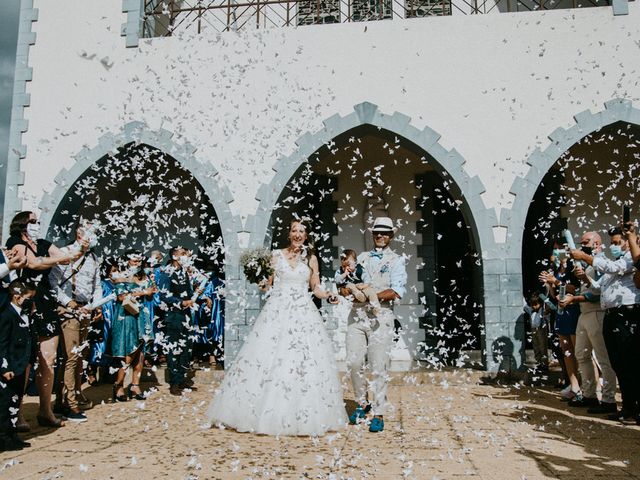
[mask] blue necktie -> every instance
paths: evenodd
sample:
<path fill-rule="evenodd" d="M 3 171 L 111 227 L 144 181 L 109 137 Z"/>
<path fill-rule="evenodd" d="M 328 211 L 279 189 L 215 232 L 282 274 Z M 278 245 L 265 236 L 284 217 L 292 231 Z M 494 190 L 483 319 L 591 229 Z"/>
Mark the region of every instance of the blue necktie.
<path fill-rule="evenodd" d="M 380 259 L 383 257 L 383 252 L 371 251 L 370 253 L 370 257 L 376 257 Z"/>

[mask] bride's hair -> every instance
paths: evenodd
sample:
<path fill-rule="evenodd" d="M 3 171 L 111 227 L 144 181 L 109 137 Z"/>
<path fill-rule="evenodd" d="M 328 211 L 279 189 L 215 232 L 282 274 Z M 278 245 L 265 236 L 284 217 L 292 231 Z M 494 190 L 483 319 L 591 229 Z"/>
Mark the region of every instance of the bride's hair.
<path fill-rule="evenodd" d="M 312 255 L 315 255 L 315 249 L 313 239 L 312 225 L 310 219 L 306 217 L 300 218 L 294 218 L 290 223 L 289 231 L 291 231 L 291 227 L 296 223 L 301 224 L 305 229 L 306 235 L 307 233 L 307 238 L 303 246 L 304 248 L 302 255 L 305 259 L 305 261 L 308 265 L 310 259 Z"/>

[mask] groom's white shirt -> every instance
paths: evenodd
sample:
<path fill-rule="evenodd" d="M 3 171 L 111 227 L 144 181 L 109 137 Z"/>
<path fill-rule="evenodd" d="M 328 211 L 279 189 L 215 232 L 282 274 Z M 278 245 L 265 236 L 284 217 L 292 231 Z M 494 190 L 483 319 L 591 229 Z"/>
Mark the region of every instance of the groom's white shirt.
<path fill-rule="evenodd" d="M 401 299 L 406 292 L 407 275 L 405 265 L 405 260 L 403 256 L 399 255 L 389 248 L 386 248 L 381 251 L 371 251 L 361 253 L 358 257 L 358 261 L 363 267 L 363 282 L 371 284 L 374 289 L 381 291 L 389 288 L 393 289 Z"/>

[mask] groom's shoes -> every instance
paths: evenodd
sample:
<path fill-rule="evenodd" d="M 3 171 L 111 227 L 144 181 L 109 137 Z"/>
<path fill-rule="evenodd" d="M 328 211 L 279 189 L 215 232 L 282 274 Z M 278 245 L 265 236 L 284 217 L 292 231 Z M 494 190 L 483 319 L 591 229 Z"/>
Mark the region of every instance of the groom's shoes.
<path fill-rule="evenodd" d="M 369 429 L 370 432 L 374 432 L 374 433 L 383 431 L 384 427 L 384 422 L 383 418 L 379 417 L 374 417 L 371 421 Z"/>
<path fill-rule="evenodd" d="M 371 405 L 367 405 L 364 409 L 360 406 L 358 406 L 354 412 L 349 416 L 349 421 L 351 425 L 353 425 L 357 424 L 359 419 L 363 419 L 365 418 L 367 413 L 371 410 Z"/>
<path fill-rule="evenodd" d="M 349 422 L 352 426 L 358 423 L 358 420 L 364 419 L 366 414 L 365 413 L 364 409 L 360 407 L 357 407 L 355 411 L 349 416 Z"/>

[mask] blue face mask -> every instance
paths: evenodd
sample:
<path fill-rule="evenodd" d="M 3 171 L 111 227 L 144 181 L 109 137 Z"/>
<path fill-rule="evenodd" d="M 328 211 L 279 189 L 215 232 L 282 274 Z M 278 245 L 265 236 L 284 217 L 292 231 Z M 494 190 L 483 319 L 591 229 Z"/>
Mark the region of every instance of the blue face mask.
<path fill-rule="evenodd" d="M 557 260 L 560 254 L 560 249 L 553 249 L 552 254 Z"/>
<path fill-rule="evenodd" d="M 623 256 L 625 254 L 622 250 L 621 246 L 612 244 L 609 247 L 611 253 L 614 258 L 617 259 Z"/>

